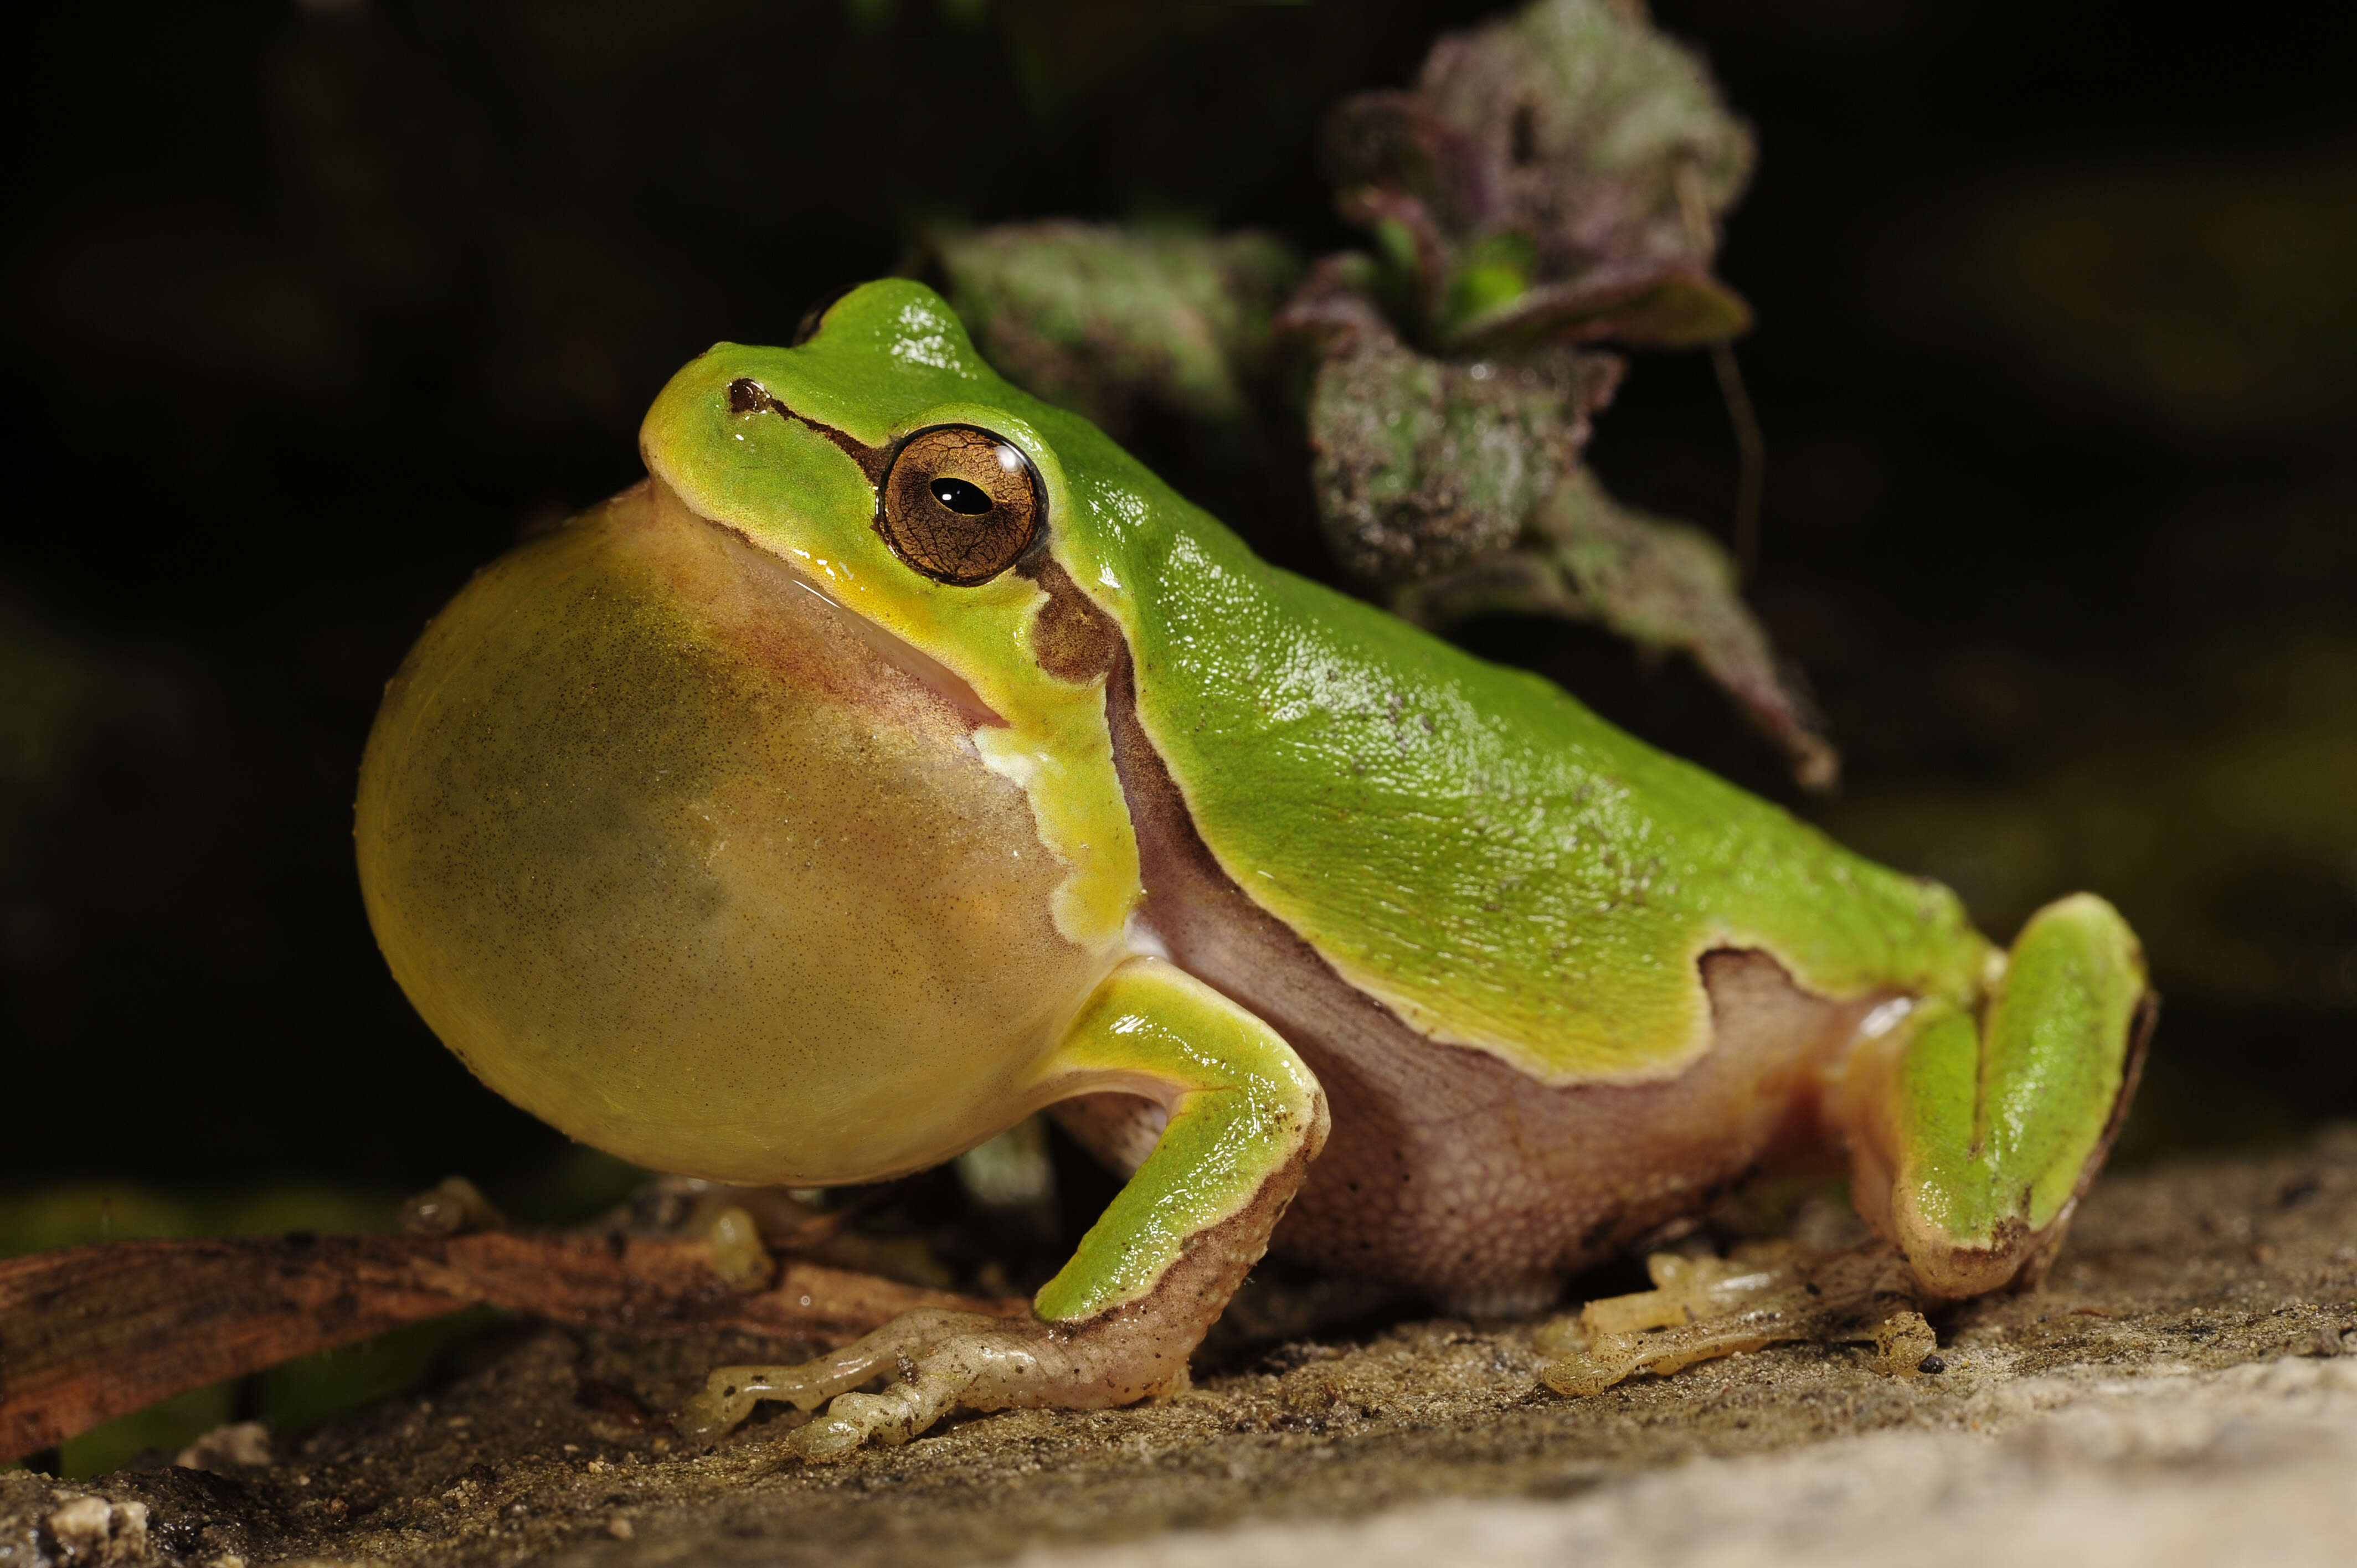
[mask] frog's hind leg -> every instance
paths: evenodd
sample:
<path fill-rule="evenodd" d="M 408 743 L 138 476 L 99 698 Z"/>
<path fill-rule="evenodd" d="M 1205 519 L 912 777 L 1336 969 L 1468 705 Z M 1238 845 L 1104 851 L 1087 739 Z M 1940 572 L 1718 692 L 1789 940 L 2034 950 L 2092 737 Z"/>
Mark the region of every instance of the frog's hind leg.
<path fill-rule="evenodd" d="M 1828 1113 L 1852 1152 L 1854 1201 L 1867 1222 L 1902 1250 L 1924 1297 L 1956 1299 L 2036 1280 L 2059 1244 L 2077 1200 L 2108 1153 L 2134 1089 L 2155 1009 L 2138 942 L 2118 913 L 2101 898 L 2081 894 L 2045 907 L 2027 923 L 1977 1013 L 1952 1003 L 1928 1000 L 1851 1052 L 1827 1098 Z"/>

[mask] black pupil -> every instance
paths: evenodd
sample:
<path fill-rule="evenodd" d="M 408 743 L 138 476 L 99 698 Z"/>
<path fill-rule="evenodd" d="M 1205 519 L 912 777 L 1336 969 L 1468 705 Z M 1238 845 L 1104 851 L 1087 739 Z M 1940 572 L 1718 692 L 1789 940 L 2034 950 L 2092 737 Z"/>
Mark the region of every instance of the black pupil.
<path fill-rule="evenodd" d="M 930 487 L 932 497 L 946 509 L 964 515 L 978 515 L 991 510 L 993 503 L 988 494 L 979 487 L 964 479 L 945 477 L 933 479 Z"/>

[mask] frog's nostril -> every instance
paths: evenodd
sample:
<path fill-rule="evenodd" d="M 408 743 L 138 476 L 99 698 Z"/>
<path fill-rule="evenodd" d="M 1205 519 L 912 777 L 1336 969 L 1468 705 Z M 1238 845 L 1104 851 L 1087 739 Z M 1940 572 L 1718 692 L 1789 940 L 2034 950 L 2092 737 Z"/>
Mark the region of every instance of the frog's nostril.
<path fill-rule="evenodd" d="M 768 406 L 770 401 L 766 390 L 758 382 L 749 378 L 738 378 L 730 383 L 728 389 L 729 406 L 732 413 L 744 413 L 758 412 Z"/>

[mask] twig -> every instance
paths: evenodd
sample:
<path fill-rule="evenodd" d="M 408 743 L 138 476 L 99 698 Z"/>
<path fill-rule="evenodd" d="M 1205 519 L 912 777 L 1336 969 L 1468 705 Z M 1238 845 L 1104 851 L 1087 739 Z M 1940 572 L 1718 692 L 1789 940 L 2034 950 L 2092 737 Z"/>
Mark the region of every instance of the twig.
<path fill-rule="evenodd" d="M 1013 1316 L 1028 1310 L 1027 1301 L 972 1298 L 789 1260 L 770 1289 L 740 1294 L 719 1281 L 706 1242 L 492 1232 L 454 1237 L 308 1236 L 102 1243 L 0 1261 L 0 1463 L 50 1446 L 113 1418 L 183 1391 L 477 1305 L 491 1305 L 583 1326 L 659 1337 L 727 1329 L 843 1344 L 915 1307 L 934 1306 Z"/>
<path fill-rule="evenodd" d="M 1721 338 L 1710 345 L 1711 357 L 1738 449 L 1739 466 L 1733 529 L 1733 546 L 1740 578 L 1747 583 L 1755 575 L 1758 564 L 1760 515 L 1764 495 L 1765 441 L 1731 341 Z M 1695 161 L 1689 156 L 1676 165 L 1675 184 L 1690 247 L 1706 266 L 1717 249 L 1714 227 Z"/>

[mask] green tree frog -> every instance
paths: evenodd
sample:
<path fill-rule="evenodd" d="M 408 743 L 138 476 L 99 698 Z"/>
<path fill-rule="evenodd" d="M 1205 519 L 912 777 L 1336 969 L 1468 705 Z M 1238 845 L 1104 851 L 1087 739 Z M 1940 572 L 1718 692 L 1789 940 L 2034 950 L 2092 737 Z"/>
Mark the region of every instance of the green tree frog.
<path fill-rule="evenodd" d="M 793 1437 L 814 1456 L 909 1437 L 955 1408 L 1112 1407 L 1178 1385 L 1191 1351 L 1265 1249 L 1400 1283 L 1464 1312 L 1536 1310 L 1573 1274 L 1796 1149 L 1846 1155 L 1863 1219 L 1901 1250 L 1925 1297 L 1963 1298 L 2035 1275 L 2106 1151 L 2131 1088 L 2150 1004 L 2137 941 L 2110 905 L 2083 894 L 2047 907 L 2001 951 L 1974 931 L 1949 890 L 1862 861 L 1783 811 L 1611 727 L 1545 680 L 1481 660 L 1364 604 L 1268 565 L 1080 417 L 1022 393 L 981 361 L 956 316 L 925 286 L 891 279 L 845 295 L 793 348 L 717 346 L 677 373 L 643 423 L 644 481 L 487 567 L 431 625 L 387 691 L 360 778 L 356 838 L 368 914 L 395 976 L 431 1026 L 489 1086 L 575 1137 L 650 1167 L 748 1185 L 870 1183 L 945 1161 L 1045 1108 L 1128 1180 L 1022 1323 L 917 1313 L 817 1363 L 721 1369 L 689 1423 L 718 1431 L 766 1397 L 825 1411 Z"/>

